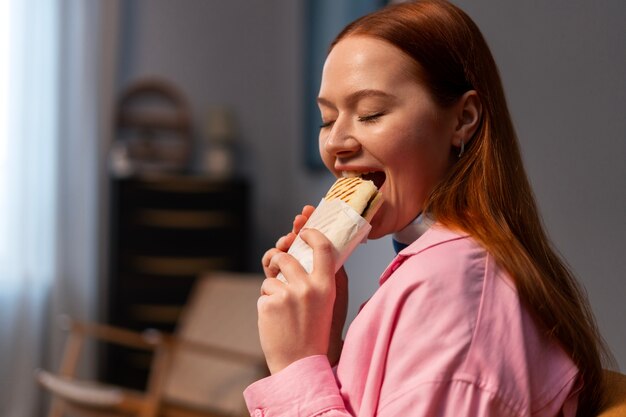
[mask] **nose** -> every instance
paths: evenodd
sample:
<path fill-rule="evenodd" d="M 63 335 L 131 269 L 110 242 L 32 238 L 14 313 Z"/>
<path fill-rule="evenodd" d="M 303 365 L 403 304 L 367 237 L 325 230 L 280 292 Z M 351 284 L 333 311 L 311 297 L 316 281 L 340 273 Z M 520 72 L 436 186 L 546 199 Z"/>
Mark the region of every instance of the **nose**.
<path fill-rule="evenodd" d="M 330 130 L 325 136 L 321 133 L 320 138 L 323 142 L 323 148 L 325 152 L 337 158 L 348 157 L 358 152 L 361 146 L 359 142 L 353 133 L 352 126 L 350 121 L 340 117 L 335 121 Z"/>

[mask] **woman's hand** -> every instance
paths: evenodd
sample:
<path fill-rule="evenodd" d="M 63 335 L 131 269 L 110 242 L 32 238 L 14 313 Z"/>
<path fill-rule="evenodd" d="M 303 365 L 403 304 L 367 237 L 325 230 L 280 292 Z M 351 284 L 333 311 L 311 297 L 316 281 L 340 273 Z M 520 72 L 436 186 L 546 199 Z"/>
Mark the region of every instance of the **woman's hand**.
<path fill-rule="evenodd" d="M 295 355 L 293 360 L 288 359 L 290 355 L 286 355 L 284 359 L 277 359 L 282 355 L 278 353 L 272 353 L 276 350 L 272 346 L 283 343 L 284 347 L 279 349 L 287 348 L 287 335 L 280 336 L 271 328 L 279 322 L 270 322 L 266 320 L 272 314 L 268 312 L 263 312 L 261 306 L 263 301 L 259 300 L 259 324 L 263 347 L 272 373 L 276 372 L 295 360 L 314 354 L 327 353 L 331 365 L 335 365 L 339 359 L 342 346 L 342 333 L 347 314 L 348 294 L 348 286 L 347 275 L 343 267 L 337 273 L 334 280 L 335 287 L 330 330 L 325 327 L 322 332 L 322 323 L 315 320 L 308 325 L 314 329 L 314 333 L 327 335 L 328 340 L 326 350 L 313 353 Z M 272 260 L 277 256 L 282 256 L 289 248 L 314 210 L 313 206 L 305 206 L 300 215 L 295 216 L 292 232 L 280 238 L 275 247 L 267 251 L 262 261 L 265 274 L 268 278 L 262 289 L 262 298 L 269 295 L 264 292 L 272 288 L 278 291 L 271 294 L 275 298 L 280 294 L 290 296 L 283 292 L 282 286 L 292 286 L 291 277 L 288 285 L 274 279 L 280 270 L 289 277 L 292 273 L 281 268 L 277 258 L 273 263 Z M 284 299 L 282 307 L 274 306 L 283 310 L 282 315 L 291 315 L 295 318 L 298 313 L 293 310 Z M 297 309 L 318 308 L 312 306 L 312 303 L 298 301 Z M 314 251 L 314 270 L 308 280 L 314 279 L 314 275 L 320 273 L 319 268 L 315 269 L 316 248 L 310 245 Z M 332 256 L 320 255 L 326 258 L 330 265 L 331 277 L 334 263 Z M 329 243 L 323 235 L 321 237 L 322 245 Z M 302 270 L 297 272 L 306 275 L 306 273 Z M 296 286 L 288 290 L 296 291 Z M 314 234 L 322 234 L 314 230 Z M 269 364 L 276 362 L 276 366 Z M 297 267 L 301 268 L 296 260 Z M 306 233 L 301 236 L 304 239 Z M 328 292 L 326 296 L 332 296 Z M 315 315 L 316 311 L 310 311 Z M 276 327 L 280 330 L 280 324 Z M 266 304 L 263 308 L 269 307 Z"/>
<path fill-rule="evenodd" d="M 328 351 L 335 297 L 334 270 L 334 249 L 326 237 L 317 230 L 310 229 L 301 231 L 300 236 L 313 250 L 313 271 L 309 275 L 295 258 L 285 253 L 277 253 L 271 258 L 269 268 L 283 273 L 288 281 L 288 285 L 272 277 L 264 280 L 258 304 L 260 340 L 269 369 L 272 373 L 276 373 L 297 360 L 314 355 L 326 355 Z"/>

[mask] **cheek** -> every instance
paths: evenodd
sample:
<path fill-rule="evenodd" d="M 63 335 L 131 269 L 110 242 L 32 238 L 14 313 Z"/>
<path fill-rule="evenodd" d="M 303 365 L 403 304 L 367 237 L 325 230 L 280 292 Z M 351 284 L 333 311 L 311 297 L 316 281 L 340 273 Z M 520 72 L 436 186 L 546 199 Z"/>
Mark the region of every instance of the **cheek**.
<path fill-rule="evenodd" d="M 417 165 L 427 171 L 427 175 L 439 176 L 442 169 L 446 166 L 449 159 L 451 144 L 451 134 L 446 130 L 447 126 L 443 126 L 435 119 L 429 118 L 425 118 L 412 127 L 407 127 L 404 131 L 404 147 L 407 153 L 412 154 Z"/>
<path fill-rule="evenodd" d="M 445 144 L 446 140 L 439 129 L 430 129 L 426 124 L 417 128 L 407 129 L 395 137 L 396 146 L 386 150 L 387 160 L 395 176 L 398 198 L 402 207 L 411 210 L 415 209 L 415 205 L 420 206 L 436 184 L 443 177 L 449 166 L 449 147 Z M 413 198 L 406 200 L 407 195 L 413 196 Z"/>

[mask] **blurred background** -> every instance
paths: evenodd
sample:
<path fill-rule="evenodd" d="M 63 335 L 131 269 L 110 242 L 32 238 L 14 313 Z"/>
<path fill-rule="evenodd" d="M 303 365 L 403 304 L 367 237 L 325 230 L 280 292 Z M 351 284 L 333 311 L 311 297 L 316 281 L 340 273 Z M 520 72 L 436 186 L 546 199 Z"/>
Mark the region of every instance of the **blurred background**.
<path fill-rule="evenodd" d="M 196 277 L 213 268 L 260 273 L 260 256 L 287 230 L 304 204 L 316 204 L 334 179 L 318 165 L 315 140 L 318 121 L 314 101 L 326 45 L 346 22 L 383 5 L 384 1 L 278 0 L 261 1 L 169 0 L 4 0 L 0 6 L 0 414 L 6 416 L 40 416 L 42 396 L 31 375 L 34 368 L 58 369 L 65 334 L 55 325 L 59 314 L 134 328 L 151 327 L 173 330 Z M 511 0 L 455 0 L 480 26 L 499 66 L 527 168 L 550 237 L 587 290 L 599 325 L 622 370 L 626 369 L 626 220 L 626 42 L 626 4 L 622 0 L 527 2 Z M 350 321 L 362 302 L 375 291 L 379 275 L 394 256 L 389 238 L 363 244 L 346 264 L 350 278 Z M 107 373 L 126 359 L 113 352 L 88 344 L 81 367 L 87 375 L 128 381 L 142 377 Z"/>

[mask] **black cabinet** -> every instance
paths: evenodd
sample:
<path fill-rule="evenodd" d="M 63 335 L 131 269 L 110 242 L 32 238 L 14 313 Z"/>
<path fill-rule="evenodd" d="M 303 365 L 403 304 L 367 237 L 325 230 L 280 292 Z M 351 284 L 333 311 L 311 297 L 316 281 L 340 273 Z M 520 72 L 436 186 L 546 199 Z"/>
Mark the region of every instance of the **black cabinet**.
<path fill-rule="evenodd" d="M 111 263 L 107 299 L 107 320 L 110 324 L 141 331 L 151 327 L 169 332 L 173 330 L 195 280 L 203 272 L 214 270 L 246 271 L 249 265 L 248 252 L 250 239 L 248 219 L 249 189 L 245 180 L 221 180 L 195 176 L 152 176 L 113 180 L 111 191 L 112 208 L 110 246 Z M 149 352 L 132 350 L 109 345 L 103 350 L 102 376 L 106 381 L 134 388 L 144 388 L 151 357 Z"/>

